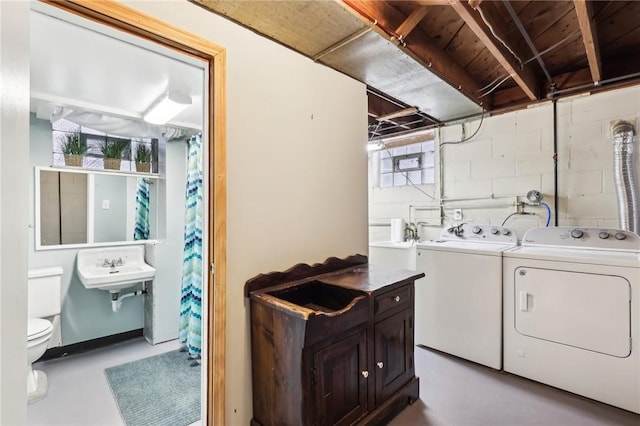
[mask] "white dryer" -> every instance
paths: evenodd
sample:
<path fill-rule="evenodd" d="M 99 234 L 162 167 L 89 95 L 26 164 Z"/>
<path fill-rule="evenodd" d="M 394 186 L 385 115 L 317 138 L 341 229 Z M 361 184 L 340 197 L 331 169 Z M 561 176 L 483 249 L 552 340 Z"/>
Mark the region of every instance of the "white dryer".
<path fill-rule="evenodd" d="M 444 230 L 439 240 L 418 243 L 416 247 L 416 270 L 425 273 L 425 277 L 415 282 L 415 340 L 417 344 L 441 351 L 497 369 L 502 369 L 502 252 L 518 245 L 517 237 L 509 228 L 480 224 L 461 224 Z"/>
<path fill-rule="evenodd" d="M 640 414 L 640 237 L 632 232 L 615 229 L 558 227 L 532 229 L 524 235 L 521 246 L 504 253 L 504 371 L 525 377 Z"/>

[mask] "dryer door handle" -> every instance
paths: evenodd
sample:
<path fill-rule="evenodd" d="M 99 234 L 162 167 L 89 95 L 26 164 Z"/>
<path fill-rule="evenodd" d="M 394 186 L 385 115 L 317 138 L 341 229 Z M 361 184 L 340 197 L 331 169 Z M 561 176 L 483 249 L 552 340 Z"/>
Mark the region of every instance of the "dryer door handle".
<path fill-rule="evenodd" d="M 527 311 L 528 309 L 528 293 L 525 291 L 520 291 L 519 294 L 519 307 L 520 311 Z"/>

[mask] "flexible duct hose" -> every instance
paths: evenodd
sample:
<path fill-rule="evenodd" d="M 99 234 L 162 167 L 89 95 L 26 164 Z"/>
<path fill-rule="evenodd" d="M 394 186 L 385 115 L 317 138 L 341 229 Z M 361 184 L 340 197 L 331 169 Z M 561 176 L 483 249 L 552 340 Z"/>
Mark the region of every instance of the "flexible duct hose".
<path fill-rule="evenodd" d="M 618 207 L 619 225 L 621 229 L 628 230 L 635 233 L 640 232 L 640 222 L 638 212 L 638 199 L 633 165 L 634 149 L 634 139 L 635 129 L 633 125 L 623 121 L 616 124 L 613 129 L 614 178 L 618 202 Z"/>

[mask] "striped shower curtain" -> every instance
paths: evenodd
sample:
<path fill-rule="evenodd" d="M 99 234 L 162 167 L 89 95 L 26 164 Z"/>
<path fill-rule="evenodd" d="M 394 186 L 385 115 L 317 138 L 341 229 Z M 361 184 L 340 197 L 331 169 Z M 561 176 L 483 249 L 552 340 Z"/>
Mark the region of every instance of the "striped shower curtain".
<path fill-rule="evenodd" d="M 150 230 L 149 211 L 149 184 L 147 180 L 143 178 L 138 178 L 137 181 L 136 204 L 136 212 L 134 234 L 134 240 L 145 240 L 149 239 Z"/>
<path fill-rule="evenodd" d="M 202 135 L 197 135 L 192 137 L 188 143 L 188 158 L 187 173 L 184 245 L 181 299 L 180 324 L 179 338 L 181 343 L 184 343 L 191 357 L 198 358 L 201 353 L 202 287 L 203 276 L 202 251 L 203 218 L 202 159 Z"/>

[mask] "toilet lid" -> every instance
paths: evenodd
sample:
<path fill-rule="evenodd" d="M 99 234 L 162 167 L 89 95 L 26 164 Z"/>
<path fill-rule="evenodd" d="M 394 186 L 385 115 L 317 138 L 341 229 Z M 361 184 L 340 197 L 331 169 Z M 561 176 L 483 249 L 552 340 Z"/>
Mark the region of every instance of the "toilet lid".
<path fill-rule="evenodd" d="M 53 327 L 50 321 L 44 319 L 36 318 L 28 318 L 28 340 L 34 339 L 46 334 L 52 331 Z"/>

